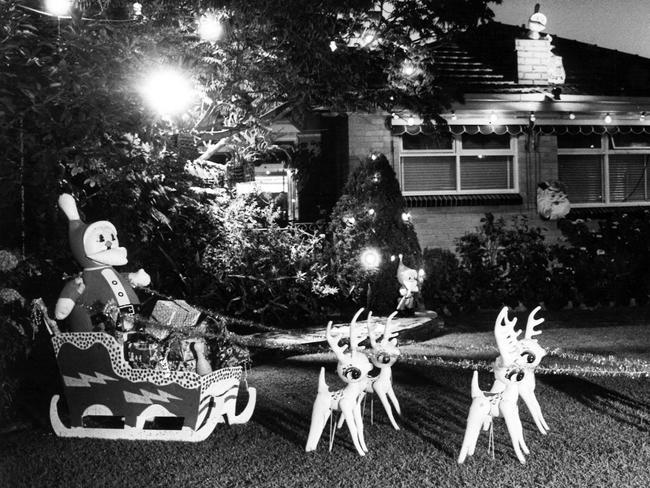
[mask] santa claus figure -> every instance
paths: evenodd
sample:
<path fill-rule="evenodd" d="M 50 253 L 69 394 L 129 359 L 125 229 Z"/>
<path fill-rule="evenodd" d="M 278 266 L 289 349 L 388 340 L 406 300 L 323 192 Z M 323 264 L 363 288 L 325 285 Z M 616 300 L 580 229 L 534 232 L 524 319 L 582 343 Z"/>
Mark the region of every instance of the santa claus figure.
<path fill-rule="evenodd" d="M 127 252 L 124 247 L 120 247 L 116 230 L 113 224 L 107 221 L 99 221 L 89 224 L 82 222 L 73 196 L 69 194 L 63 194 L 59 197 L 58 204 L 69 220 L 69 236 L 70 246 L 74 257 L 83 270 L 80 276 L 68 282 L 62 291 L 55 307 L 55 316 L 58 321 L 66 319 L 72 332 L 96 331 L 106 330 L 107 317 L 117 327 L 127 331 L 133 328 L 134 318 L 140 303 L 133 287 L 150 285 L 150 277 L 142 268 L 136 273 L 120 274 L 113 267 L 127 264 Z"/>

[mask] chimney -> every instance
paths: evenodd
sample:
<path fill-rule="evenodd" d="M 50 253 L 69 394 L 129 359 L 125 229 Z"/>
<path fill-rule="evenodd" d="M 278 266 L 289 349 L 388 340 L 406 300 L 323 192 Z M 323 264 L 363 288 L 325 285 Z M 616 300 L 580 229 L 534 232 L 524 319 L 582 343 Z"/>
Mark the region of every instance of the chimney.
<path fill-rule="evenodd" d="M 517 81 L 519 84 L 549 86 L 549 68 L 553 54 L 551 52 L 552 47 L 551 40 L 542 38 L 543 39 L 515 39 L 515 47 L 517 54 Z"/>

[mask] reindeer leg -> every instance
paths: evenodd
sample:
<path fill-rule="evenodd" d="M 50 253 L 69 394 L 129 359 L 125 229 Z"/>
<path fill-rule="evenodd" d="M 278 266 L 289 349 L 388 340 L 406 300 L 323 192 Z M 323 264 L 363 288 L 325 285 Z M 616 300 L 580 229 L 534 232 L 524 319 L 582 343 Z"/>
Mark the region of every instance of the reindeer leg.
<path fill-rule="evenodd" d="M 527 406 L 536 425 L 539 431 L 544 435 L 550 430 L 543 416 L 541 409 L 534 392 L 535 385 L 524 381 L 519 386 L 519 394 Z"/>
<path fill-rule="evenodd" d="M 395 409 L 399 416 L 400 414 L 401 416 L 401 409 L 398 401 L 393 389 L 392 383 L 389 383 L 387 391 L 388 396 L 392 402 Z"/>
<path fill-rule="evenodd" d="M 359 455 L 364 456 L 366 453 L 360 443 L 359 439 L 359 435 L 356 424 L 355 419 L 355 401 L 349 402 L 351 401 L 344 402 L 342 399 L 340 406 L 342 415 L 345 419 L 354 445 Z"/>
<path fill-rule="evenodd" d="M 368 449 L 365 442 L 364 428 L 363 423 L 363 418 L 361 410 L 361 403 L 363 396 L 362 394 L 357 401 L 356 406 L 354 410 L 354 419 L 357 427 L 359 442 L 363 450 L 367 453 Z"/>
<path fill-rule="evenodd" d="M 389 396 L 391 390 L 386 391 L 386 386 L 382 384 L 375 384 L 375 391 L 382 404 L 387 415 L 391 423 L 395 430 L 400 430 L 400 429 L 395 420 L 393 415 L 392 408 L 388 400 L 387 394 L 388 392 Z M 398 410 L 398 408 L 395 409 Z"/>
<path fill-rule="evenodd" d="M 331 414 L 330 404 L 331 398 L 329 394 L 326 395 L 318 395 L 314 403 L 312 412 L 311 423 L 305 450 L 308 452 L 315 450 L 317 446 L 325 426 Z"/>
<path fill-rule="evenodd" d="M 528 455 L 529 451 L 525 443 L 523 435 L 523 428 L 519 416 L 516 402 L 506 401 L 500 401 L 499 409 L 505 421 L 511 438 L 512 444 L 519 461 L 523 464 L 525 463 L 524 453 Z"/>

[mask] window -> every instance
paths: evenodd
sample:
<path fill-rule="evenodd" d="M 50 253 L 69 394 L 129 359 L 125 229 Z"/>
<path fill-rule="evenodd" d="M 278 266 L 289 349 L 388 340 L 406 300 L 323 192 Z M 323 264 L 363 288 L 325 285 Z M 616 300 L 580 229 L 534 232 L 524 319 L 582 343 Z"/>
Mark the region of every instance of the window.
<path fill-rule="evenodd" d="M 518 192 L 514 143 L 510 135 L 484 134 L 465 134 L 461 136 L 445 133 L 430 135 L 420 134 L 416 135 L 404 134 L 401 138 L 400 169 L 400 181 L 404 195 L 466 194 L 485 193 L 514 193 Z"/>
<path fill-rule="evenodd" d="M 628 135 L 618 134 L 612 136 L 592 134 L 584 135 L 558 136 L 558 178 L 565 183 L 570 201 L 578 205 L 628 205 L 636 203 L 650 203 L 650 183 L 648 175 L 648 163 L 650 159 L 650 138 L 645 134 L 638 135 L 632 134 Z"/>

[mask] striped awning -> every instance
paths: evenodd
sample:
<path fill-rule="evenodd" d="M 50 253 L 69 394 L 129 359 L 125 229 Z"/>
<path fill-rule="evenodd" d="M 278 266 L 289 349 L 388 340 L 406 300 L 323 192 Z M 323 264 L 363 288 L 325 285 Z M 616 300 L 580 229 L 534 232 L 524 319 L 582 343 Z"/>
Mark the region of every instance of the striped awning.
<path fill-rule="evenodd" d="M 405 134 L 414 135 L 422 134 L 431 135 L 440 132 L 450 132 L 456 135 L 468 134 L 472 135 L 481 134 L 487 135 L 492 134 L 501 135 L 505 134 L 518 135 L 531 132 L 546 135 L 555 134 L 559 135 L 570 134 L 577 135 L 606 134 L 650 134 L 650 126 L 639 125 L 635 126 L 628 126 L 614 125 L 610 126 L 594 125 L 524 125 L 520 124 L 510 125 L 472 125 L 468 124 L 458 125 L 433 125 L 429 124 L 415 125 L 391 125 L 391 133 L 397 137 Z"/>
<path fill-rule="evenodd" d="M 523 202 L 522 195 L 514 193 L 496 193 L 494 194 L 473 194 L 451 195 L 430 195 L 404 196 L 404 205 L 408 208 L 439 207 L 476 206 L 521 205 Z"/>

